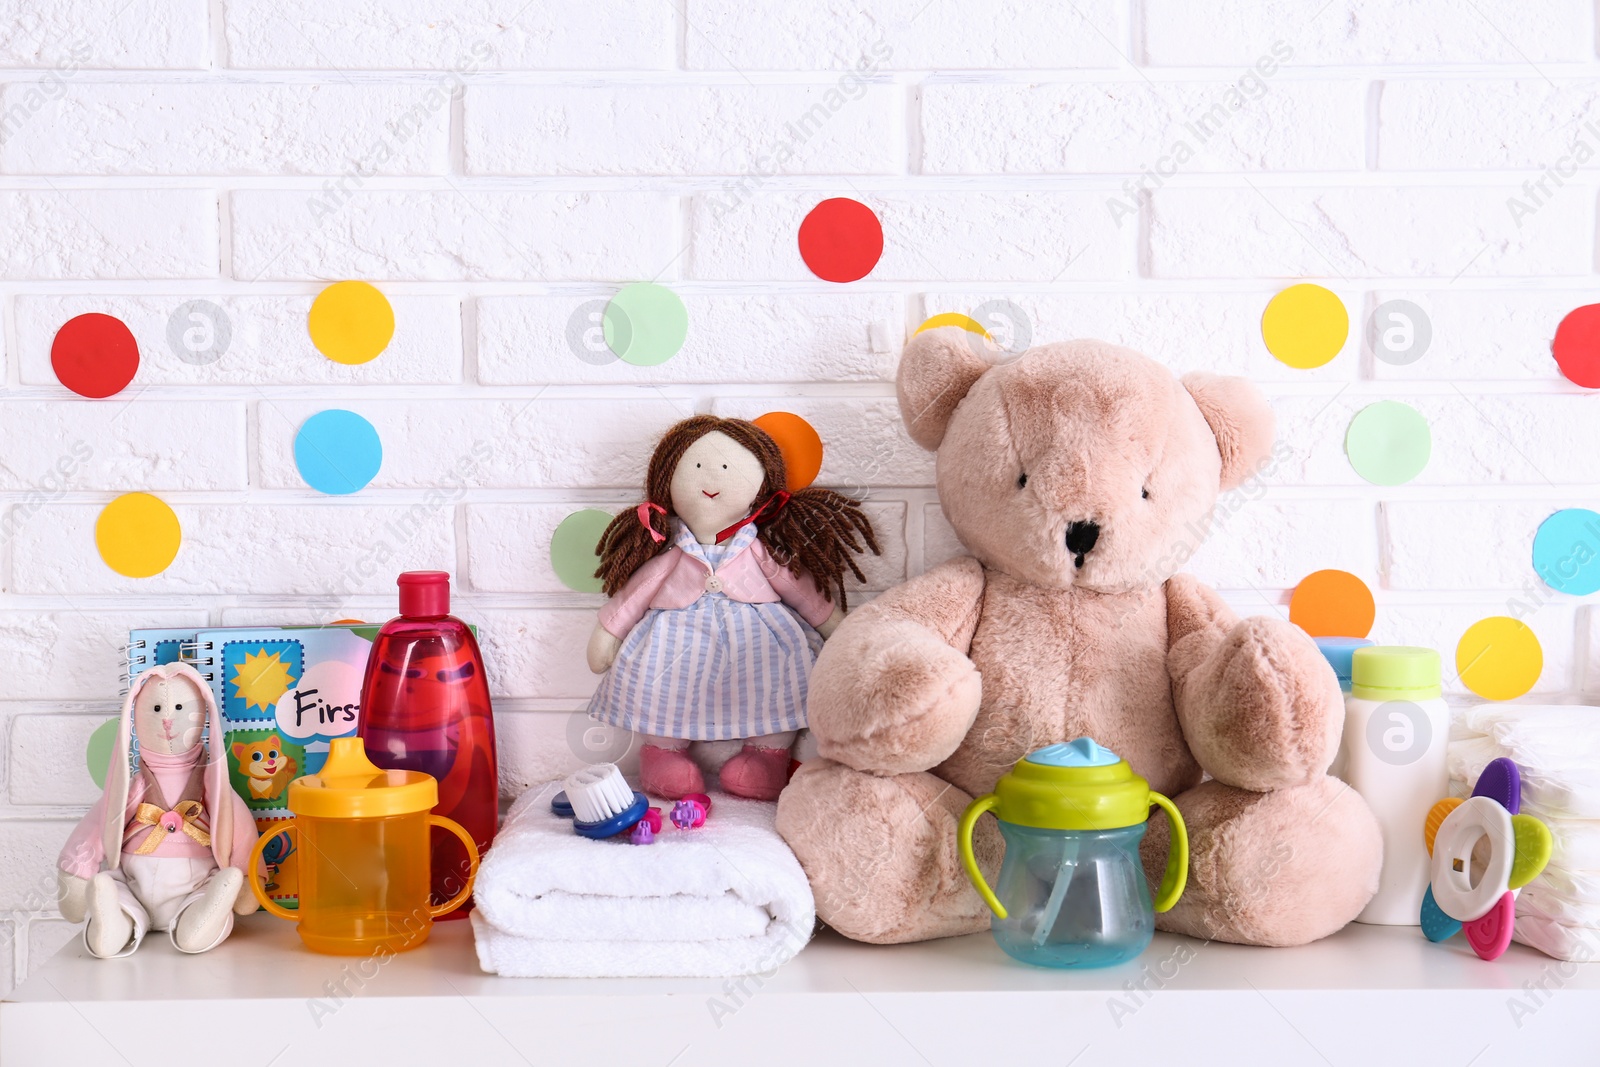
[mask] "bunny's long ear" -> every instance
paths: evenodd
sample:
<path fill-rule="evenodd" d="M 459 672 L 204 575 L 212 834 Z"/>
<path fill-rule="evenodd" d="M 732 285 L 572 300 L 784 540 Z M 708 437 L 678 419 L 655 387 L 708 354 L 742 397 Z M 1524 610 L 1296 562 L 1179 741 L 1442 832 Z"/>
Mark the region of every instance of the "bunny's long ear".
<path fill-rule="evenodd" d="M 1275 428 L 1275 417 L 1264 397 L 1254 384 L 1243 378 L 1196 372 L 1183 377 L 1182 382 L 1213 432 L 1221 459 L 1221 490 L 1230 490 L 1243 483 L 1271 454 Z"/>
<path fill-rule="evenodd" d="M 102 830 L 102 845 L 109 868 L 118 867 L 121 854 L 126 810 L 131 784 L 130 764 L 133 732 L 133 710 L 136 697 L 144 685 L 161 674 L 158 666 L 142 672 L 131 684 L 120 711 L 117 732 L 110 757 L 105 780 L 105 820 Z"/>
<path fill-rule="evenodd" d="M 206 797 L 213 851 L 219 865 L 225 867 L 230 864 L 234 836 L 241 831 L 232 824 L 233 806 L 224 799 L 231 787 L 228 777 L 226 755 L 227 746 L 220 711 L 211 688 L 194 667 L 184 663 L 174 663 L 167 666 L 168 677 L 183 677 L 191 681 L 199 693 L 205 712 L 206 729 L 205 780 Z"/>
<path fill-rule="evenodd" d="M 907 344 L 900 362 L 897 377 L 897 390 L 900 410 L 909 434 L 918 445 L 930 451 L 938 449 L 953 413 L 972 386 L 991 365 L 971 343 L 973 335 L 961 328 L 951 326 L 928 330 L 918 334 Z"/>

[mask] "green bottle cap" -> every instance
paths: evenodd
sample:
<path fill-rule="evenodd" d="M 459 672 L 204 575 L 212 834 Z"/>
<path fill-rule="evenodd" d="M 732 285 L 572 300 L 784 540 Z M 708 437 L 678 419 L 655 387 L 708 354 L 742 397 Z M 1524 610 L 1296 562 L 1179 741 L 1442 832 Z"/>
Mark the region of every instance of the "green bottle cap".
<path fill-rule="evenodd" d="M 1375 646 L 1356 649 L 1352 657 L 1351 680 L 1351 695 L 1357 698 L 1381 701 L 1434 699 L 1441 696 L 1441 667 L 1439 654 L 1433 649 L 1408 646 Z"/>

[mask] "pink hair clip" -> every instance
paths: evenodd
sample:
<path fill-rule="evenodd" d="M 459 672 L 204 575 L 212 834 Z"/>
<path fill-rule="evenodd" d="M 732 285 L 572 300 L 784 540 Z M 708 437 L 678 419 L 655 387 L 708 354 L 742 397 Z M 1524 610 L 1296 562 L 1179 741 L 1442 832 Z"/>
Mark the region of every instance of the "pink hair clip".
<path fill-rule="evenodd" d="M 662 505 L 647 501 L 637 506 L 636 513 L 640 523 L 648 532 L 654 542 L 659 544 L 667 538 L 653 527 L 650 520 L 650 514 L 653 512 L 665 515 L 666 511 Z"/>

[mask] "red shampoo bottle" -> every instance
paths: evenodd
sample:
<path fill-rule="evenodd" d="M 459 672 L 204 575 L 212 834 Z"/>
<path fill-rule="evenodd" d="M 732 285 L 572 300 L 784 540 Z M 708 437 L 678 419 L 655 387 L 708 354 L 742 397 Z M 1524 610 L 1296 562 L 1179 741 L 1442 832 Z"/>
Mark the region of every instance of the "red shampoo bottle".
<path fill-rule="evenodd" d="M 362 733 L 368 757 L 381 768 L 424 771 L 438 780 L 439 802 L 432 812 L 459 822 L 473 838 L 481 854 L 489 848 L 496 830 L 498 814 L 498 776 L 491 704 L 482 656 L 470 628 L 449 612 L 449 574 L 439 571 L 404 572 L 398 577 L 400 615 L 383 625 L 373 643 L 366 670 L 361 699 Z M 453 835 L 437 830 L 432 833 L 432 903 L 440 904 L 458 892 L 469 868 L 465 848 Z M 472 907 L 470 902 L 451 916 L 462 916 Z"/>

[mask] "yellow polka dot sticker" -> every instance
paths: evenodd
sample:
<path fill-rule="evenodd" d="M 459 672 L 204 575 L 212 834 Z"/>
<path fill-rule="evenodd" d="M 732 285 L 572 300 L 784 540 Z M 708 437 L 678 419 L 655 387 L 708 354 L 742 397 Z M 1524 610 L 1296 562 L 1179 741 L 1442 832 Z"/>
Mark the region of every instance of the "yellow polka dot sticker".
<path fill-rule="evenodd" d="M 1298 369 L 1313 369 L 1327 364 L 1341 351 L 1348 336 L 1349 318 L 1345 306 L 1335 293 L 1319 285 L 1303 283 L 1282 290 L 1270 300 L 1262 316 L 1262 336 L 1268 350 L 1282 363 Z"/>
<path fill-rule="evenodd" d="M 1523 621 L 1503 616 L 1494 616 L 1475 622 L 1461 637 L 1456 652 L 1456 667 L 1463 684 L 1474 693 L 1488 700 L 1499 701 L 1511 700 L 1526 694 L 1537 683 L 1543 667 L 1542 648 L 1535 633 Z"/>
<path fill-rule="evenodd" d="M 952 312 L 935 315 L 927 319 L 914 331 L 914 335 L 932 329 L 948 326 L 957 326 L 973 334 L 987 338 L 990 336 L 987 330 L 979 323 L 968 315 Z"/>
<path fill-rule="evenodd" d="M 134 578 L 151 577 L 164 571 L 175 559 L 181 543 L 181 528 L 177 516 L 164 501 L 147 493 L 129 493 L 118 497 L 103 509 L 95 524 L 95 541 L 102 559 L 115 573 Z"/>
<path fill-rule="evenodd" d="M 364 364 L 377 357 L 389 344 L 393 336 L 395 324 L 392 308 L 384 294 L 369 283 L 358 281 L 342 281 L 329 286 L 316 297 L 308 315 L 308 329 L 314 344 L 329 360 L 348 365 Z"/>

